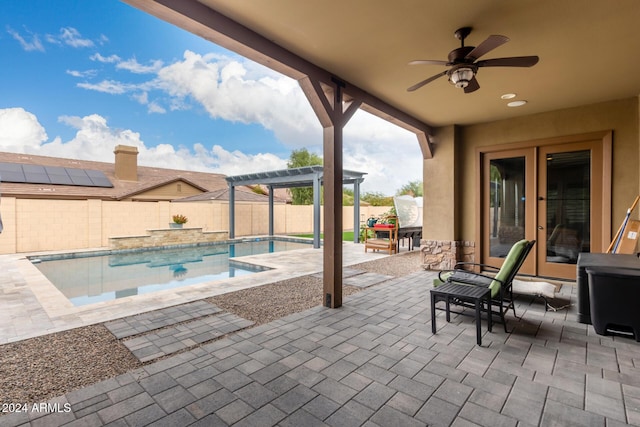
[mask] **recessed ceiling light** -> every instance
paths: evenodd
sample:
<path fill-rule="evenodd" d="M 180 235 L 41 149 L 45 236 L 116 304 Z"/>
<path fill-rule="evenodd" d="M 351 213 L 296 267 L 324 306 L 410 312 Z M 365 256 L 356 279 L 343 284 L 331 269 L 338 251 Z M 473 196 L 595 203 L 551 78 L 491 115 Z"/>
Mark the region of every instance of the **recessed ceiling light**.
<path fill-rule="evenodd" d="M 510 107 L 517 107 L 525 105 L 528 102 L 524 100 L 517 100 L 519 101 L 514 101 L 507 103 L 507 106 Z"/>
<path fill-rule="evenodd" d="M 516 97 L 516 94 L 514 93 L 507 93 L 502 95 L 501 94 L 501 99 L 505 100 L 510 99 L 512 99 Z"/>

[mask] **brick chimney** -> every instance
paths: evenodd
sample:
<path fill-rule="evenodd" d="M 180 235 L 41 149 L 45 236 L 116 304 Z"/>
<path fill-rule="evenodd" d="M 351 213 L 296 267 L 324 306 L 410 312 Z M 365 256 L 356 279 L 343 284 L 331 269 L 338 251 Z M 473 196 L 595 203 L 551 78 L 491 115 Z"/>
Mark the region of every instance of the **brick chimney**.
<path fill-rule="evenodd" d="M 129 181 L 137 181 L 137 158 L 138 152 L 137 147 L 121 145 L 117 145 L 114 150 L 115 156 L 115 176 L 117 179 Z"/>

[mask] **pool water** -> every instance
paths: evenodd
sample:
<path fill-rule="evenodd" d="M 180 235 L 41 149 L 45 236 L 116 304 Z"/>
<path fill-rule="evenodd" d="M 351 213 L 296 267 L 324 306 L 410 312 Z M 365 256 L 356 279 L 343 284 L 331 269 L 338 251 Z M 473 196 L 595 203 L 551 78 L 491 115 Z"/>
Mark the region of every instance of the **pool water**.
<path fill-rule="evenodd" d="M 309 243 L 275 240 L 262 240 L 228 244 L 215 244 L 200 246 L 177 247 L 168 249 L 125 251 L 112 252 L 105 255 L 89 256 L 85 253 L 81 254 L 65 254 L 48 258 L 31 259 L 35 266 L 76 306 L 80 306 L 163 290 L 188 286 L 199 283 L 237 277 L 264 271 L 263 267 L 236 262 L 232 259 L 236 257 L 312 247 Z"/>

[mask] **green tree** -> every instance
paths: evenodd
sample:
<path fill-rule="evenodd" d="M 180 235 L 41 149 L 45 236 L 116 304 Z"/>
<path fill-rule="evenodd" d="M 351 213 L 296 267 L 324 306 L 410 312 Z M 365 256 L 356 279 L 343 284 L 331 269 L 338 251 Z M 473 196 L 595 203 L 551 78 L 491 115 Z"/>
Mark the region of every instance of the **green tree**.
<path fill-rule="evenodd" d="M 305 147 L 299 150 L 293 150 L 287 163 L 287 168 L 297 168 L 307 166 L 314 166 L 323 164 L 322 158 L 315 154 L 309 152 Z M 313 187 L 302 187 L 300 188 L 292 188 L 290 189 L 292 196 L 292 204 L 297 205 L 306 205 L 313 204 Z"/>
<path fill-rule="evenodd" d="M 366 192 L 361 195 L 360 199 L 368 203 L 372 206 L 393 206 L 393 201 L 392 197 L 388 196 L 378 192 Z"/>
<path fill-rule="evenodd" d="M 413 197 L 423 197 L 423 182 L 419 180 L 411 181 L 400 188 L 396 193 L 397 196 L 405 195 L 409 195 Z"/>
<path fill-rule="evenodd" d="M 354 192 L 353 189 L 348 188 L 344 187 L 346 188 L 343 188 L 343 206 L 354 206 L 355 198 Z"/>

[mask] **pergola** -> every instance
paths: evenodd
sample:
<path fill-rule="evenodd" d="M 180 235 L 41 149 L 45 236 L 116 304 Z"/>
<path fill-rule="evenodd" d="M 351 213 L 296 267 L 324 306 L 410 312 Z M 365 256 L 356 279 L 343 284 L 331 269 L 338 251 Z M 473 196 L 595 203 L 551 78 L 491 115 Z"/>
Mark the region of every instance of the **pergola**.
<path fill-rule="evenodd" d="M 321 204 L 320 197 L 323 180 L 324 170 L 323 166 L 318 165 L 280 170 L 239 175 L 225 178 L 229 186 L 229 238 L 235 238 L 235 186 L 267 185 L 269 195 L 269 235 L 274 236 L 274 208 L 273 189 L 280 188 L 312 187 L 314 204 L 313 217 L 313 242 L 314 248 L 320 248 L 320 208 Z M 347 170 L 343 170 L 343 184 L 353 184 L 354 196 L 354 242 L 359 243 L 359 218 L 360 214 L 359 195 L 359 187 L 363 180 L 366 173 Z"/>

